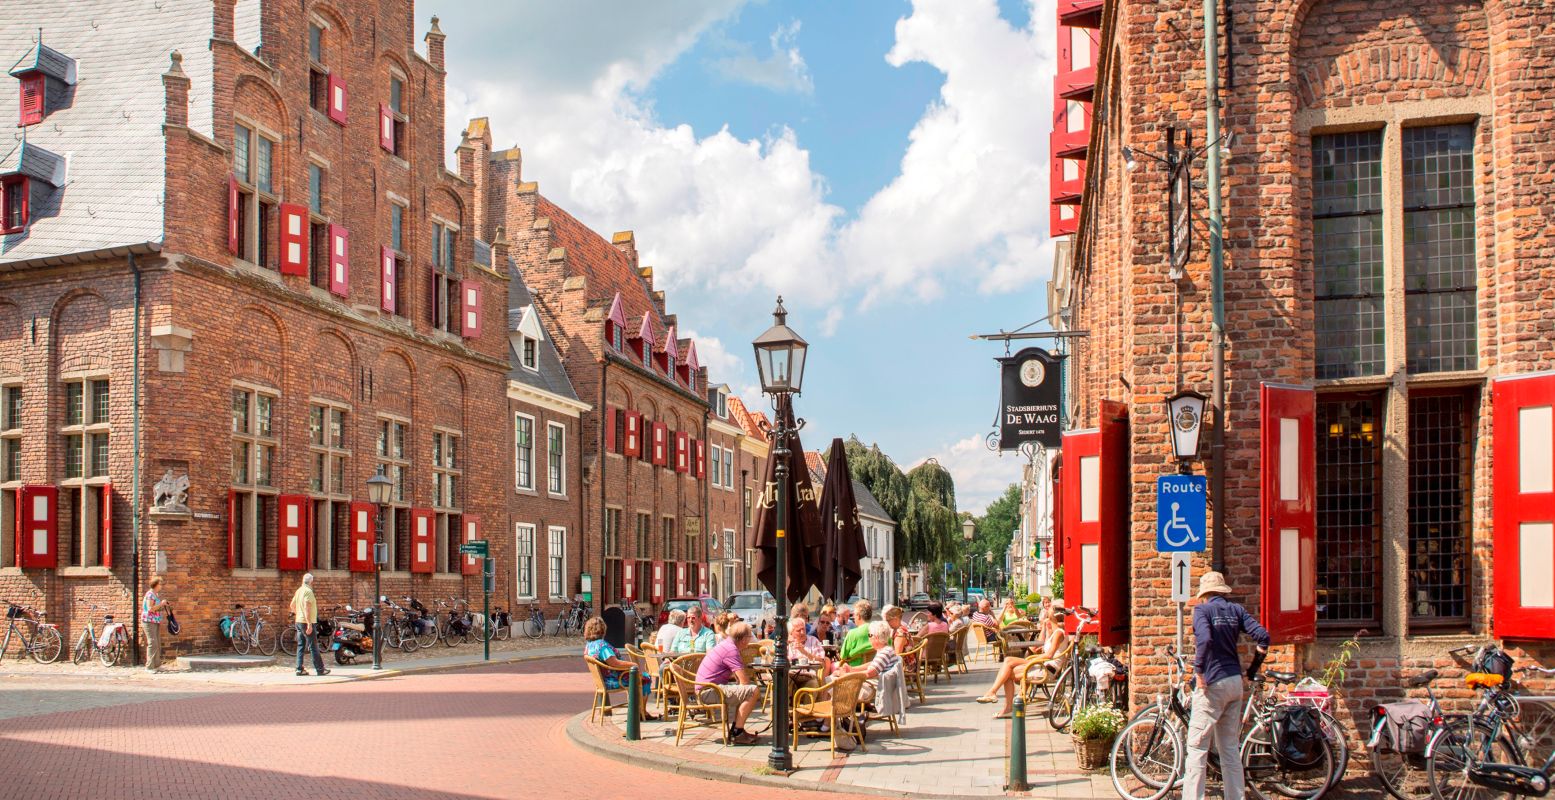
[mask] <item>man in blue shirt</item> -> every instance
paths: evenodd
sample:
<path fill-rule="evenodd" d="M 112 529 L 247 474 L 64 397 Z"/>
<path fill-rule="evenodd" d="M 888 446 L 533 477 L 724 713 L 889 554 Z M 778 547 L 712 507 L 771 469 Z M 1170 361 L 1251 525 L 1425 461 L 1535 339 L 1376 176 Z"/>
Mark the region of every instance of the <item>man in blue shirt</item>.
<path fill-rule="evenodd" d="M 1228 599 L 1231 590 L 1221 572 L 1212 571 L 1202 575 L 1198 596 L 1201 600 L 1194 609 L 1193 624 L 1196 648 L 1194 666 L 1198 688 L 1193 697 L 1187 740 L 1186 769 L 1182 793 L 1183 800 L 1203 800 L 1209 746 L 1212 737 L 1218 750 L 1222 775 L 1222 795 L 1225 800 L 1243 800 L 1244 776 L 1238 750 L 1243 694 L 1243 672 L 1237 647 L 1240 636 L 1245 634 L 1257 644 L 1259 653 L 1267 652 L 1270 635 L 1242 606 Z"/>

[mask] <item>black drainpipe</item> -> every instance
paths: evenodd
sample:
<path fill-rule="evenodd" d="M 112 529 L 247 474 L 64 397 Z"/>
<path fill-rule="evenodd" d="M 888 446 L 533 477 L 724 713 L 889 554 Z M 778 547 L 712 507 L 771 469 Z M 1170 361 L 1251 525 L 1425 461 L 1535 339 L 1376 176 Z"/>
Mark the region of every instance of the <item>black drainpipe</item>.
<path fill-rule="evenodd" d="M 138 606 L 140 590 L 141 488 L 140 468 L 141 454 L 140 432 L 141 408 L 140 368 L 141 334 L 141 273 L 132 251 L 127 257 L 132 274 L 133 290 L 132 420 L 132 559 L 132 594 L 131 598 L 132 640 L 131 645 L 132 665 L 137 666 L 141 663 L 139 659 L 140 625 Z"/>
<path fill-rule="evenodd" d="M 606 435 L 605 426 L 609 422 L 606 406 L 606 394 L 609 360 L 606 356 L 601 363 L 599 398 L 599 404 L 596 410 L 600 423 L 600 435 L 597 441 L 599 490 L 601 519 L 601 540 L 600 569 L 597 576 L 599 588 L 596 592 L 598 599 L 592 603 L 599 614 L 604 610 L 604 588 L 603 583 L 606 573 L 606 548 L 604 544 L 606 516 L 606 464 L 608 460 L 604 445 Z M 587 522 L 585 518 L 584 522 L 585 530 Z M 586 549 L 586 534 L 584 537 Z"/>

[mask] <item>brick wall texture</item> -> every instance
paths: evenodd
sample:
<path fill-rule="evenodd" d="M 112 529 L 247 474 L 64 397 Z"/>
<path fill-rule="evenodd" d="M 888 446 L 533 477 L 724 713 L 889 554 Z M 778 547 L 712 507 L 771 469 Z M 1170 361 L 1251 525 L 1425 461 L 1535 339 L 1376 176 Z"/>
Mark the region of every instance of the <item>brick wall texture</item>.
<path fill-rule="evenodd" d="M 1224 174 L 1227 353 L 1227 503 L 1228 577 L 1241 601 L 1256 609 L 1259 586 L 1259 387 L 1262 382 L 1317 385 L 1319 394 L 1382 391 L 1391 432 L 1406 413 L 1408 392 L 1444 385 L 1470 387 L 1478 402 L 1467 423 L 1473 457 L 1470 624 L 1448 631 L 1410 629 L 1403 587 L 1403 527 L 1408 495 L 1395 487 L 1384 491 L 1383 624 L 1367 633 L 1345 689 L 1342 707 L 1357 723 L 1370 703 L 1403 695 L 1400 677 L 1430 666 L 1460 677 L 1464 664 L 1446 651 L 1490 634 L 1490 378 L 1555 368 L 1555 320 L 1548 301 L 1555 289 L 1555 243 L 1547 223 L 1555 208 L 1549 181 L 1555 158 L 1539 134 L 1555 122 L 1555 39 L 1548 32 L 1555 19 L 1543 2 L 1375 2 L 1370 0 L 1232 1 L 1231 41 L 1221 20 L 1222 100 L 1225 127 L 1236 134 Z M 1071 357 L 1077 427 L 1094 427 L 1102 400 L 1122 400 L 1129 405 L 1131 574 L 1102 576 L 1131 584 L 1132 654 L 1137 701 L 1158 690 L 1166 670 L 1161 650 L 1174 633 L 1167 559 L 1155 553 L 1155 477 L 1173 471 L 1164 401 L 1177 388 L 1175 365 L 1181 359 L 1183 386 L 1210 393 L 1211 319 L 1207 232 L 1196 225 L 1194 255 L 1180 291 L 1167 276 L 1166 174 L 1146 158 L 1132 171 L 1123 169 L 1123 146 L 1162 154 L 1167 126 L 1190 127 L 1201 145 L 1205 123 L 1203 29 L 1200 5 L 1111 0 L 1105 6 L 1087 184 L 1072 276 L 1073 328 L 1091 331 Z M 1311 199 L 1313 134 L 1383 127 L 1474 122 L 1478 368 L 1432 377 L 1405 374 L 1402 320 L 1389 320 L 1387 368 L 1375 379 L 1315 381 Z M 1279 648 L 1275 662 L 1319 668 L 1343 635 L 1322 629 L 1315 645 Z M 1549 645 L 1510 643 L 1518 657 L 1549 666 L 1555 651 Z M 1408 442 L 1389 439 L 1383 461 L 1393 483 Z M 1196 207 L 1204 198 L 1201 161 L 1194 164 Z M 1389 292 L 1402 293 L 1389 272 Z"/>

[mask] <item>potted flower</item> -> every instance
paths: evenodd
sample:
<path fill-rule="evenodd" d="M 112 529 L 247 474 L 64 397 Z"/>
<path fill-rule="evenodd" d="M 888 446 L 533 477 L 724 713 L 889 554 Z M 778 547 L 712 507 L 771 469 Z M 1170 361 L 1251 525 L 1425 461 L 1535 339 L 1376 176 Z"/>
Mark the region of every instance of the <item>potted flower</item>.
<path fill-rule="evenodd" d="M 1078 766 L 1082 769 L 1093 770 L 1105 766 L 1114 740 L 1127 721 L 1121 710 L 1105 704 L 1094 704 L 1083 707 L 1075 713 L 1071 726 L 1071 733 L 1077 756 Z"/>

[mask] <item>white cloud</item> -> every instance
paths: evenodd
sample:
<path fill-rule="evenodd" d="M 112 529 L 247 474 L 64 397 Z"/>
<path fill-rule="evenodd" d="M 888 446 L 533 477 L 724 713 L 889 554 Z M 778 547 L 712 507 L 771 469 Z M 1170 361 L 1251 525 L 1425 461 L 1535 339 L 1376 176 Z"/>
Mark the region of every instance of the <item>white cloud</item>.
<path fill-rule="evenodd" d="M 801 24 L 797 19 L 779 27 L 769 36 L 770 52 L 765 56 L 758 56 L 750 45 L 744 42 L 727 42 L 725 46 L 731 53 L 715 60 L 712 65 L 726 77 L 732 80 L 749 83 L 776 91 L 810 94 L 814 87 L 805 61 L 796 43 Z"/>
<path fill-rule="evenodd" d="M 987 449 L 984 434 L 974 434 L 943 447 L 911 463 L 908 470 L 932 457 L 951 474 L 955 487 L 958 510 L 981 514 L 991 502 L 1003 495 L 1009 485 L 1021 481 L 1022 458 L 1014 454 L 1001 454 Z"/>
<path fill-rule="evenodd" d="M 745 359 L 729 351 L 718 337 L 703 336 L 692 330 L 687 329 L 679 332 L 680 336 L 694 340 L 701 365 L 707 368 L 712 382 L 728 384 L 732 394 L 740 397 L 748 403 L 760 397 L 760 388 L 747 368 Z"/>

